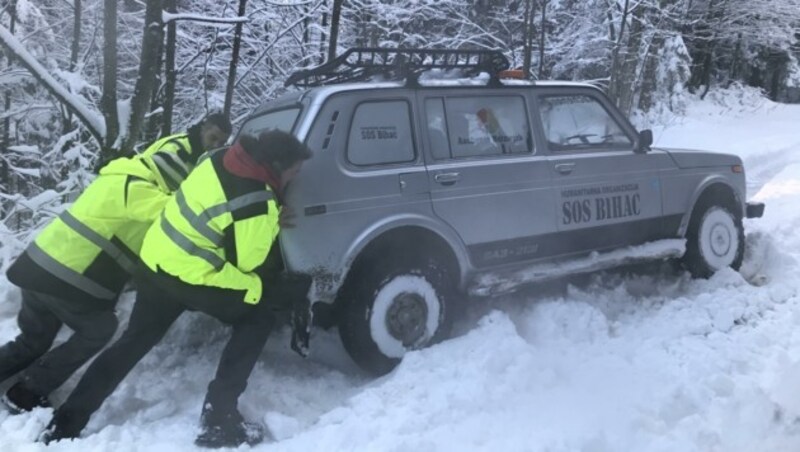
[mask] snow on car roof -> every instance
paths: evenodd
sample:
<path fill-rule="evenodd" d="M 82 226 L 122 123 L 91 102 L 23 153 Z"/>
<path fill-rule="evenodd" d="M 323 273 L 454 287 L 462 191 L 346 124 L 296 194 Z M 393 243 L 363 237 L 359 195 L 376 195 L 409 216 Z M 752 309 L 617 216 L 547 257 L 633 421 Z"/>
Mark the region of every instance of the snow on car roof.
<path fill-rule="evenodd" d="M 313 88 L 309 91 L 313 91 L 315 96 L 325 97 L 340 92 L 358 90 L 396 88 L 402 88 L 406 86 L 404 81 L 376 81 L 372 82 L 344 83 Z M 422 78 L 419 84 L 423 87 L 441 87 L 464 86 L 487 87 L 488 75 L 483 77 L 467 78 L 437 79 L 428 79 Z M 598 89 L 597 86 L 587 82 L 563 81 L 552 80 L 542 81 L 533 81 L 509 79 L 501 79 L 502 83 L 507 86 L 575 87 L 590 88 Z"/>

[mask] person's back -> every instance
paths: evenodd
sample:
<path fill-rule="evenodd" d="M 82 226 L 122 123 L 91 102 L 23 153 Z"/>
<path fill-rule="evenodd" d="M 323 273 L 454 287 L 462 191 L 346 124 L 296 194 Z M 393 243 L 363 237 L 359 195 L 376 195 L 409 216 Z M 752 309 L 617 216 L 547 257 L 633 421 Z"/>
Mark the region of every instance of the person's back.
<path fill-rule="evenodd" d="M 269 335 L 274 321 L 272 310 L 286 308 L 286 300 L 305 299 L 310 283 L 309 276 L 261 275 L 257 270 L 265 264 L 278 232 L 282 191 L 311 153 L 296 138 L 284 132 L 271 131 L 261 135 L 258 140 L 246 136 L 225 152 L 215 154 L 199 164 L 148 231 L 141 252 L 143 267 L 137 278 L 137 296 L 127 329 L 119 339 L 96 358 L 68 399 L 55 413 L 45 433 L 44 441 L 77 437 L 92 415 L 133 367 L 164 335 L 184 310 L 189 309 L 205 313 L 233 326 L 232 335 L 224 351 L 215 377 L 209 386 L 201 418 L 204 429 L 195 443 L 210 447 L 235 446 L 244 442 L 253 443 L 261 440 L 264 431 L 244 421 L 237 408 L 237 401 Z"/>
<path fill-rule="evenodd" d="M 117 159 L 104 166 L 97 177 L 70 207 L 48 224 L 7 271 L 8 280 L 21 288 L 23 301 L 18 321 L 21 332 L 14 340 L 0 347 L 0 382 L 22 371 L 20 380 L 10 388 L 2 400 L 16 411 L 27 411 L 36 406 L 48 406 L 47 395 L 59 386 L 80 366 L 106 344 L 116 329 L 117 320 L 113 310 L 118 296 L 134 270 L 145 233 L 152 222 L 161 211 L 173 190 L 166 182 L 160 170 L 147 164 L 152 157 L 173 155 L 173 150 L 151 146 L 151 151 L 134 157 Z M 61 325 L 65 324 L 75 332 L 64 344 L 48 352 Z M 220 129 L 215 123 L 210 129 Z"/>
<path fill-rule="evenodd" d="M 153 174 L 136 159 L 119 159 L 109 163 L 70 207 L 45 227 L 8 271 L 8 280 L 20 287 L 70 299 L 94 298 L 112 303 L 123 286 L 134 266 L 145 232 L 168 199 L 168 195 L 156 186 Z"/>

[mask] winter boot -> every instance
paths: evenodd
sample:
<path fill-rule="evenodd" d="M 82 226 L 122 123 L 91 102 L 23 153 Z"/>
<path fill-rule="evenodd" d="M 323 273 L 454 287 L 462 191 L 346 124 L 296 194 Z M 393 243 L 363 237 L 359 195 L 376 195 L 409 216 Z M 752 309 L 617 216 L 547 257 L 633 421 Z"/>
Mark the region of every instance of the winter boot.
<path fill-rule="evenodd" d="M 65 439 L 73 439 L 78 438 L 85 425 L 88 423 L 89 416 L 80 416 L 57 409 L 54 413 L 53 417 L 43 432 L 39 436 L 38 441 L 47 444 Z"/>
<path fill-rule="evenodd" d="M 2 398 L 2 403 L 6 405 L 12 414 L 18 414 L 31 411 L 35 408 L 41 407 L 46 408 L 51 406 L 47 397 L 37 394 L 30 390 L 20 381 L 11 386 Z"/>
<path fill-rule="evenodd" d="M 237 447 L 246 443 L 251 446 L 261 443 L 264 439 L 265 435 L 265 427 L 260 424 L 248 422 L 242 422 L 225 426 L 221 425 L 205 426 L 195 440 L 195 446 L 208 448 Z"/>
<path fill-rule="evenodd" d="M 214 411 L 210 405 L 206 405 L 201 418 L 202 430 L 195 440 L 195 444 L 200 447 L 209 448 L 236 447 L 245 443 L 252 446 L 262 442 L 268 434 L 266 427 L 262 424 L 246 422 L 238 412 L 223 414 Z"/>

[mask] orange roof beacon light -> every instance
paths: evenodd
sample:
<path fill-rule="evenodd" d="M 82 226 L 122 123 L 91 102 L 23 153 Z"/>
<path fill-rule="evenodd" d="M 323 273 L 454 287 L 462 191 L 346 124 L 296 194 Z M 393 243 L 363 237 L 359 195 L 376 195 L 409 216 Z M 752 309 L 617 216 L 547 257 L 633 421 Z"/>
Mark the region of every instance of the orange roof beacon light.
<path fill-rule="evenodd" d="M 498 77 L 501 79 L 517 79 L 521 80 L 525 79 L 524 72 L 522 69 L 509 69 L 498 72 Z"/>

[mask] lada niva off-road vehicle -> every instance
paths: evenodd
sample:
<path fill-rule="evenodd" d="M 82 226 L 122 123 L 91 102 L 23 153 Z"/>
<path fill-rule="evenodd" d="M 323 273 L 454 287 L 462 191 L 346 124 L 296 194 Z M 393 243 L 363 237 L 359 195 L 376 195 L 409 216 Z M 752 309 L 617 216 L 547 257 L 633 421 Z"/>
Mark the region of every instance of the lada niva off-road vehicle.
<path fill-rule="evenodd" d="M 741 158 L 730 154 L 653 148 L 650 130 L 638 132 L 599 88 L 585 83 L 502 80 L 509 63 L 500 52 L 363 48 L 352 49 L 327 64 L 293 74 L 286 83 L 302 88 L 265 104 L 247 119 L 239 133 L 255 134 L 271 128 L 292 132 L 315 152 L 289 189 L 287 203 L 296 211 L 295 227 L 281 232 L 280 243 L 287 270 L 313 274 L 314 313 L 319 325 L 337 326 L 345 348 L 361 367 L 377 374 L 389 371 L 408 350 L 421 348 L 445 337 L 453 317 L 472 295 L 487 295 L 559 273 L 592 270 L 604 267 L 604 257 L 649 242 L 673 243 L 646 257 L 680 258 L 686 269 L 699 278 L 725 267 L 739 267 L 744 251 L 743 217 L 761 217 L 763 204 L 746 203 L 745 176 Z M 608 265 L 619 264 L 619 259 L 607 259 Z"/>

